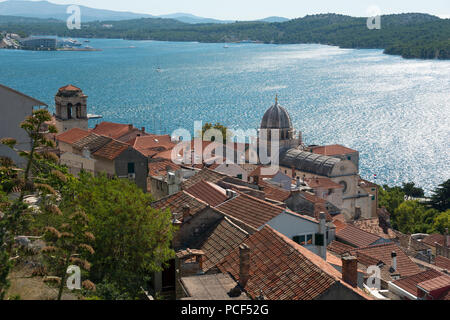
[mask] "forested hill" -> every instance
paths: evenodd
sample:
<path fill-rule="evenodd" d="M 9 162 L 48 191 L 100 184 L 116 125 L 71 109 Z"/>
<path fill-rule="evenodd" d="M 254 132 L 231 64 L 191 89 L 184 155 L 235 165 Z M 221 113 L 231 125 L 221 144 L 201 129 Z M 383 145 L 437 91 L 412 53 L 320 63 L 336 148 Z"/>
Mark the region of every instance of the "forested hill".
<path fill-rule="evenodd" d="M 171 19 L 151 18 L 117 21 L 90 22 L 82 25 L 82 30 L 68 30 L 64 22 L 56 22 L 52 20 L 36 20 L 25 22 L 23 17 L 19 23 L 5 17 L 0 17 L 0 29 L 25 34 L 42 34 L 77 37 L 115 38 L 146 40 L 215 42 L 230 42 L 246 40 L 280 44 L 313 43 L 334 45 L 344 48 L 369 48 L 384 49 L 384 53 L 399 55 L 405 58 L 440 59 L 450 59 L 450 19 L 441 19 L 432 15 L 413 13 L 409 14 L 387 15 L 381 17 L 381 29 L 368 30 L 366 23 L 367 19 L 334 14 L 324 14 L 308 16 L 283 22 L 239 22 L 227 24 L 187 24 Z"/>

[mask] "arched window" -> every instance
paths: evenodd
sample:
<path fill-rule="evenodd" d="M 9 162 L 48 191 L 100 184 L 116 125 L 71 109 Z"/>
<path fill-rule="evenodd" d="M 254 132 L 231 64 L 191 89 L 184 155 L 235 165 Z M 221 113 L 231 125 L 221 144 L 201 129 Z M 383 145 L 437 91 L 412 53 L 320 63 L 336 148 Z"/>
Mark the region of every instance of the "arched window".
<path fill-rule="evenodd" d="M 76 118 L 82 118 L 81 111 L 81 105 L 82 104 L 78 103 L 76 105 Z"/>
<path fill-rule="evenodd" d="M 72 105 L 70 102 L 67 106 L 67 117 L 68 119 L 72 119 Z"/>

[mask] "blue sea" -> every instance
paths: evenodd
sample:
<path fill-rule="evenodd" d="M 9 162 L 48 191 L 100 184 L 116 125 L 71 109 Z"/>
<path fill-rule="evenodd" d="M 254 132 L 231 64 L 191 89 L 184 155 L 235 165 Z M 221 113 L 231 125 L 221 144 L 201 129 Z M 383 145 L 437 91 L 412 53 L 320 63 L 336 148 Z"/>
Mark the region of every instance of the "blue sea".
<path fill-rule="evenodd" d="M 45 102 L 54 111 L 54 97 L 59 87 L 70 84 L 80 87 L 88 96 L 88 113 L 102 115 L 104 121 L 131 123 L 138 127 L 145 127 L 148 132 L 169 134 L 179 127 L 193 132 L 193 121 L 219 122 L 231 128 L 257 128 L 266 109 L 274 103 L 275 94 L 279 95 L 279 103 L 289 111 L 295 128 L 303 132 L 303 137 L 307 144 L 342 144 L 360 151 L 360 171 L 362 176 L 372 181 L 394 185 L 411 180 L 428 191 L 450 177 L 450 61 L 406 60 L 396 56 L 384 55 L 381 50 L 357 50 L 318 45 L 291 45 L 241 44 L 214 44 L 144 41 L 129 41 L 114 39 L 90 39 L 89 46 L 103 50 L 96 52 L 44 52 L 0 50 L 0 82 Z"/>

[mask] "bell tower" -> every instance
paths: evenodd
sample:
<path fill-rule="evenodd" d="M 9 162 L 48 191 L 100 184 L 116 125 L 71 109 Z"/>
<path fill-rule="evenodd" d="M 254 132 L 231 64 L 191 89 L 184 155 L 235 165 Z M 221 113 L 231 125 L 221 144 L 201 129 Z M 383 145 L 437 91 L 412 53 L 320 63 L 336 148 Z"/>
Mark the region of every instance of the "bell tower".
<path fill-rule="evenodd" d="M 70 84 L 59 89 L 55 97 L 55 109 L 56 107 L 55 116 L 56 126 L 58 133 L 62 133 L 74 128 L 78 128 L 88 130 L 87 103 L 87 96 L 83 93 L 81 89 Z"/>

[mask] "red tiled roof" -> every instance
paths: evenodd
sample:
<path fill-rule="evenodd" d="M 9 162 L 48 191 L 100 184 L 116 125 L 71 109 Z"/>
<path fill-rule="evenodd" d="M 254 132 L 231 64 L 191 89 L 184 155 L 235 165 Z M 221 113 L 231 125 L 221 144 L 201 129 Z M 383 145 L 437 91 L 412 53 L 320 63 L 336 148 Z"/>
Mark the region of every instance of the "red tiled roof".
<path fill-rule="evenodd" d="M 270 300 L 311 300 L 319 297 L 335 284 L 341 281 L 341 275 L 334 267 L 318 256 L 266 225 L 264 228 L 247 238 L 244 242 L 250 249 L 250 277 L 245 288 L 250 297 L 254 299 L 262 293 L 265 299 Z M 218 266 L 223 273 L 230 273 L 237 282 L 239 278 L 239 248 L 237 248 L 222 261 Z M 364 297 L 365 295 L 341 282 L 345 286 Z"/>
<path fill-rule="evenodd" d="M 208 207 L 206 203 L 201 200 L 196 198 L 189 194 L 184 191 L 181 191 L 174 194 L 161 199 L 151 204 L 152 208 L 158 209 L 165 210 L 169 208 L 172 214 L 176 214 L 181 215 L 183 211 L 183 206 L 188 205 L 189 206 L 191 215 L 195 215 L 196 213 L 201 211 Z"/>
<path fill-rule="evenodd" d="M 263 166 L 259 166 L 248 175 L 248 177 L 254 177 L 256 176 L 260 178 L 273 178 L 276 174 L 277 173 L 271 174 L 265 174 L 263 175 L 261 171 L 263 167 L 264 169 L 265 167 Z"/>
<path fill-rule="evenodd" d="M 311 147 L 312 153 L 314 153 L 328 156 L 339 155 L 358 152 L 357 151 L 341 145 L 336 144 L 334 145 L 329 145 L 323 146 Z"/>
<path fill-rule="evenodd" d="M 427 292 L 431 292 L 437 290 L 446 288 L 450 288 L 450 276 L 443 274 L 441 275 L 433 278 L 422 282 L 417 285 L 419 288 Z"/>
<path fill-rule="evenodd" d="M 90 133 L 89 131 L 77 128 L 73 128 L 73 129 L 67 131 L 56 136 L 56 140 L 66 143 L 71 144 L 89 135 Z"/>
<path fill-rule="evenodd" d="M 183 189 L 187 189 L 196 184 L 202 180 L 210 182 L 215 183 L 221 180 L 226 177 L 228 176 L 209 169 L 208 168 L 204 168 L 193 176 L 188 179 L 182 183 L 182 187 Z"/>
<path fill-rule="evenodd" d="M 264 188 L 263 190 L 265 194 L 265 198 L 281 202 L 283 202 L 290 197 L 290 192 L 281 188 L 275 186 L 271 184 L 264 181 L 259 181 L 259 186 Z"/>
<path fill-rule="evenodd" d="M 77 91 L 75 92 L 81 91 L 81 89 L 77 87 L 70 84 L 65 86 L 64 86 L 58 89 L 59 93 L 61 91 Z"/>
<path fill-rule="evenodd" d="M 438 277 L 442 275 L 443 274 L 435 270 L 430 269 L 401 279 L 393 281 L 393 285 L 394 284 L 405 290 L 411 294 L 415 296 L 417 296 L 417 285 L 422 282 L 428 280 Z"/>
<path fill-rule="evenodd" d="M 447 258 L 442 256 L 437 256 L 435 260 L 435 265 L 440 268 L 445 269 L 449 271 L 450 271 L 450 259 Z"/>
<path fill-rule="evenodd" d="M 182 168 L 178 165 L 169 160 L 165 159 L 150 159 L 148 165 L 149 171 L 149 175 L 152 176 L 165 176 L 167 173 L 167 168 L 169 168 L 173 171 L 177 171 L 181 169 Z"/>
<path fill-rule="evenodd" d="M 226 191 L 218 186 L 212 184 L 203 180 L 187 189 L 185 191 L 190 194 L 197 198 L 202 200 L 207 203 L 211 206 L 215 207 L 229 199 L 226 194 Z"/>
<path fill-rule="evenodd" d="M 402 250 L 399 246 L 394 243 L 386 243 L 384 244 L 374 245 L 366 247 L 354 249 L 350 254 L 357 256 L 359 262 L 367 266 L 367 263 L 371 264 L 376 263 L 380 261 L 384 263 L 389 268 L 392 264 L 392 260 L 391 253 L 396 251 L 397 257 L 397 268 L 396 273 L 398 273 L 403 277 L 409 276 L 421 272 L 421 270 Z M 371 261 L 364 262 L 360 257 L 370 257 Z"/>
<path fill-rule="evenodd" d="M 336 183 L 329 178 L 325 177 L 317 177 L 315 178 L 309 178 L 305 179 L 305 183 L 311 188 L 315 189 L 317 188 L 330 189 L 337 189 L 344 188 L 344 186 L 340 184 Z"/>
<path fill-rule="evenodd" d="M 119 155 L 130 147 L 131 148 L 129 145 L 116 140 L 111 140 L 111 141 L 103 146 L 92 154 L 95 156 L 100 157 L 110 160 L 113 160 L 119 156 Z"/>
<path fill-rule="evenodd" d="M 422 242 L 430 246 L 435 246 L 435 242 L 436 242 L 441 245 L 443 245 L 445 237 L 444 235 L 440 234 L 431 234 L 423 239 Z"/>
<path fill-rule="evenodd" d="M 327 250 L 328 250 L 337 254 L 341 255 L 354 249 L 354 247 L 352 247 L 341 242 L 334 240 L 327 246 Z"/>
<path fill-rule="evenodd" d="M 270 203 L 245 194 L 241 194 L 236 197 L 223 203 L 217 207 L 218 210 L 228 215 L 236 218 L 255 228 L 259 228 L 283 212 L 285 209 L 274 205 Z"/>
<path fill-rule="evenodd" d="M 397 236 L 393 230 L 393 229 L 389 228 L 387 229 L 387 233 L 385 233 L 379 224 L 379 219 L 377 218 L 373 218 L 371 219 L 367 219 L 354 221 L 354 225 L 358 228 L 367 232 L 369 232 L 382 238 L 387 239 L 393 239 L 397 238 Z"/>
<path fill-rule="evenodd" d="M 316 219 L 307 215 L 300 214 L 255 197 L 241 192 L 237 197 L 229 200 L 216 207 L 216 209 L 225 214 L 240 220 L 252 227 L 257 229 L 276 217 L 283 212 L 309 221 L 315 223 L 320 222 Z"/>
<path fill-rule="evenodd" d="M 85 149 L 86 147 L 90 152 L 94 152 L 96 151 L 108 143 L 113 140 L 111 138 L 95 134 L 96 133 L 90 133 L 90 134 L 76 141 L 72 144 L 72 147 L 81 151 Z"/>
<path fill-rule="evenodd" d="M 136 129 L 132 127 L 130 130 L 130 125 L 126 124 L 122 124 L 109 122 L 102 122 L 97 125 L 96 126 L 92 131 L 93 132 L 97 134 L 102 135 L 116 139 L 117 139 L 132 131 Z"/>
<path fill-rule="evenodd" d="M 348 225 L 336 232 L 336 239 L 342 242 L 347 243 L 356 247 L 365 247 L 370 245 L 381 239 L 380 237 L 374 234 L 367 232 L 356 227 L 348 224 Z"/>
<path fill-rule="evenodd" d="M 335 225 L 336 229 L 336 233 L 343 229 L 347 226 L 347 223 L 339 219 L 341 214 L 339 214 L 333 218 L 333 224 Z"/>
<path fill-rule="evenodd" d="M 170 135 L 149 135 L 147 136 L 140 136 L 135 138 L 134 144 L 134 148 L 138 150 L 146 156 L 150 156 L 158 153 L 159 152 L 170 150 L 177 144 L 173 142 L 172 143 Z"/>
<path fill-rule="evenodd" d="M 247 237 L 248 233 L 233 223 L 226 217 L 224 217 L 208 237 L 202 245 L 200 249 L 205 252 L 203 264 L 203 269 L 205 272 L 214 267 L 226 256 L 239 246 Z"/>

